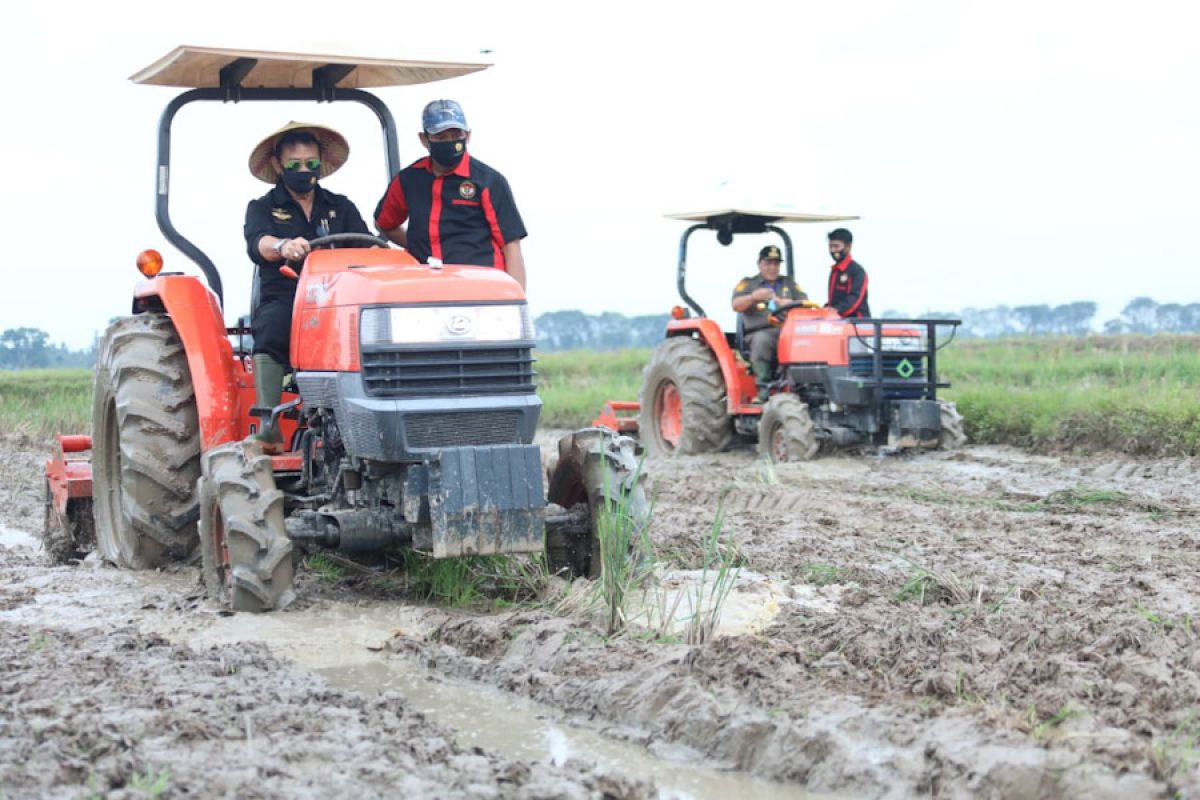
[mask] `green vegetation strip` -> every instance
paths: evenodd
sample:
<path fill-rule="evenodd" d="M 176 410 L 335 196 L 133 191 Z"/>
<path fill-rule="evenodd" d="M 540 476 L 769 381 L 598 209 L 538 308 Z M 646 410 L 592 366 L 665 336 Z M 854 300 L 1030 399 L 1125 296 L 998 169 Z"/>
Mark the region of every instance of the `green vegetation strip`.
<path fill-rule="evenodd" d="M 939 354 L 940 375 L 953 385 L 943 396 L 959 405 L 972 442 L 1011 444 L 1038 450 L 1094 451 L 1115 450 L 1137 455 L 1190 456 L 1200 453 L 1200 336 L 1126 336 L 954 341 Z M 543 404 L 542 426 L 572 429 L 590 424 L 606 400 L 637 400 L 643 368 L 651 353 L 647 348 L 605 352 L 537 353 L 537 380 Z M 38 370 L 23 372 L 0 372 L 0 430 L 44 437 L 59 431 L 87 433 L 90 428 L 91 373 L 84 370 Z"/>
<path fill-rule="evenodd" d="M 91 422 L 92 371 L 84 369 L 40 369 L 16 372 L 0 371 L 0 433 L 15 433 L 37 438 L 47 438 L 57 433 L 90 433 Z"/>

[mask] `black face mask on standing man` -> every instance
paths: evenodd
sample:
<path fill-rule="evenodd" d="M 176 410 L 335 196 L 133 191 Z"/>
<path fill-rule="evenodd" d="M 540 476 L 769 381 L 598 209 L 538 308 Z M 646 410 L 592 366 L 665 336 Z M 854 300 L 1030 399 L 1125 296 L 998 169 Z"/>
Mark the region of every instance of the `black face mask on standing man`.
<path fill-rule="evenodd" d="M 441 166 L 452 169 L 460 163 L 466 152 L 466 139 L 460 139 L 451 141 L 439 141 L 429 140 L 429 146 L 431 157 Z"/>

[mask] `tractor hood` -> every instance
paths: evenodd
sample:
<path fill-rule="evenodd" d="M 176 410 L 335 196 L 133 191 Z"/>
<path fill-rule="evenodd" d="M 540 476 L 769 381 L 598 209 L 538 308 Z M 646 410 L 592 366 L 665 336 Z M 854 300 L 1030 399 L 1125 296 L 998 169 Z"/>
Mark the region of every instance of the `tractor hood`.
<path fill-rule="evenodd" d="M 419 264 L 404 250 L 367 249 L 318 250 L 312 253 L 305 265 L 298 290 L 299 307 L 307 309 L 353 306 L 390 305 L 469 304 L 525 301 L 521 286 L 503 270 L 487 267 L 452 265 L 437 267 Z"/>
<path fill-rule="evenodd" d="M 431 306 L 493 306 L 506 303 L 524 304 L 525 296 L 518 282 L 502 270 L 486 267 L 455 265 L 436 267 L 417 263 L 406 251 L 395 249 L 361 249 L 318 250 L 311 253 L 300 276 L 291 329 L 291 361 L 296 370 L 352 372 L 360 370 L 360 319 L 367 308 L 409 306 L 419 313 Z"/>

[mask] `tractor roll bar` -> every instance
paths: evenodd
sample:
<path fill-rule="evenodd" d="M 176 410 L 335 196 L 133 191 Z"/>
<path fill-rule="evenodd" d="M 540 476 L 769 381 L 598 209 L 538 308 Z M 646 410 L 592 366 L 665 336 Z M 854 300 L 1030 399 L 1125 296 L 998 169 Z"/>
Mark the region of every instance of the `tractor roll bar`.
<path fill-rule="evenodd" d="M 732 243 L 732 233 L 755 233 L 770 232 L 775 233 L 781 237 L 785 245 L 786 274 L 794 283 L 795 273 L 792 242 L 787 232 L 776 225 L 748 223 L 744 217 L 740 226 L 736 227 L 715 217 L 706 222 L 694 224 L 686 229 L 680 240 L 677 276 L 677 287 L 680 297 L 701 317 L 707 316 L 701 306 L 687 293 L 685 284 L 687 247 L 688 239 L 696 230 L 709 229 L 718 231 L 718 241 L 725 246 Z"/>
<path fill-rule="evenodd" d="M 356 89 L 335 89 L 332 84 L 341 77 L 330 69 L 338 65 L 330 65 L 314 71 L 314 87 L 285 89 L 261 88 L 243 88 L 238 84 L 253 64 L 251 59 L 238 59 L 222 70 L 222 78 L 226 86 L 219 88 L 189 90 L 174 98 L 167 106 L 160 119 L 158 134 L 158 156 L 156 174 L 156 221 L 165 238 L 199 266 L 223 308 L 223 288 L 219 273 L 207 255 L 176 230 L 169 215 L 170 151 L 171 126 L 176 113 L 186 104 L 197 101 L 239 102 L 244 101 L 311 101 L 320 102 L 353 101 L 365 105 L 373 111 L 380 122 L 384 136 L 386 165 L 389 181 L 400 169 L 396 126 L 390 111 L 379 98 L 368 92 Z"/>

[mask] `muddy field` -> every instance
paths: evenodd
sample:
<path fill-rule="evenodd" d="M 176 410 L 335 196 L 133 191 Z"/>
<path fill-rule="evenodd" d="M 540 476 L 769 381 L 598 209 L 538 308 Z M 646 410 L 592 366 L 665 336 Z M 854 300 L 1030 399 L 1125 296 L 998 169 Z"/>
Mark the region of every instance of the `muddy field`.
<path fill-rule="evenodd" d="M 383 593 L 367 575 L 301 576 L 302 600 L 280 614 L 224 616 L 202 598 L 195 566 L 154 573 L 122 572 L 91 561 L 72 567 L 47 567 L 29 535 L 41 526 L 41 445 L 9 437 L 0 457 L 0 744 L 0 797 L 174 796 L 723 797 L 1168 797 L 1200 794 L 1200 554 L 1195 491 L 1200 462 L 1045 456 L 993 446 L 911 456 L 829 457 L 768 470 L 748 451 L 646 464 L 655 501 L 651 538 L 671 581 L 697 567 L 719 506 L 742 572 L 716 639 L 698 647 L 641 631 L 608 640 L 589 611 L 553 600 L 511 608 L 451 609 Z"/>

